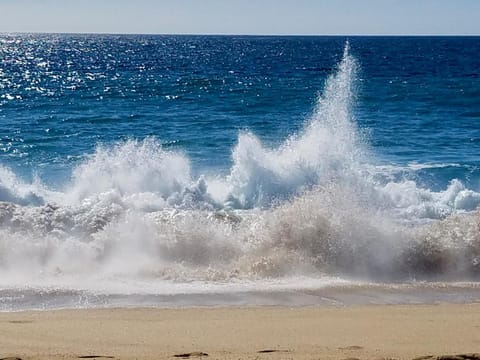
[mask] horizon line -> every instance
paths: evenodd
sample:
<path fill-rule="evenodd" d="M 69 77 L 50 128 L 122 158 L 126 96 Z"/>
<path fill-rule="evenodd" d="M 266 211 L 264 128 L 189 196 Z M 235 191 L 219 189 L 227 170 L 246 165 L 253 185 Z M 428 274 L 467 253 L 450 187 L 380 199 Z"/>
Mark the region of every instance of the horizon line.
<path fill-rule="evenodd" d="M 0 31 L 0 35 L 117 35 L 121 36 L 126 35 L 140 35 L 163 36 L 225 36 L 260 37 L 258 36 L 267 37 L 480 37 L 480 33 L 476 34 L 447 34 L 430 34 L 426 33 L 410 34 L 374 34 L 370 33 L 360 34 L 307 34 L 295 33 L 297 34 L 279 33 L 274 34 L 266 33 L 251 34 L 235 33 L 178 33 L 132 32 L 84 32 L 54 31 L 50 32 L 46 31 Z"/>

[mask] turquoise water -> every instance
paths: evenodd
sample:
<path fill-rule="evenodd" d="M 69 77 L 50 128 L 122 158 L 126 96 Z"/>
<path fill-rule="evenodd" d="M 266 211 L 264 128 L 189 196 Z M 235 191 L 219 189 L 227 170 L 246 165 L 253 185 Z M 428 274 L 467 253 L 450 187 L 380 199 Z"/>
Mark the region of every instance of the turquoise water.
<path fill-rule="evenodd" d="M 0 35 L 0 285 L 9 300 L 15 294 L 50 294 L 55 307 L 72 303 L 72 298 L 62 303 L 59 291 L 86 291 L 90 294 L 141 294 L 162 295 L 271 290 L 280 291 L 357 284 L 409 284 L 419 281 L 450 283 L 466 282 L 475 288 L 480 272 L 480 238 L 476 208 L 480 203 L 480 37 L 276 37 L 60 35 Z M 14 301 L 4 300 L 6 309 L 15 308 Z M 26 306 L 35 307 L 35 297 Z"/>

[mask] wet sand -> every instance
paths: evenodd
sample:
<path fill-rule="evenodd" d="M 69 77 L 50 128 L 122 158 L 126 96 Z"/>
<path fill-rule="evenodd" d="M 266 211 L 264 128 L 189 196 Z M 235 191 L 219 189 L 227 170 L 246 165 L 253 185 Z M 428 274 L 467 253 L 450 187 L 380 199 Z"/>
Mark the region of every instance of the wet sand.
<path fill-rule="evenodd" d="M 0 358 L 17 357 L 24 359 L 64 359 L 91 358 L 96 356 L 113 357 L 119 359 L 174 359 L 179 355 L 192 358 L 220 359 L 411 359 L 428 355 L 463 354 L 480 352 L 480 304 L 450 305 L 380 305 L 341 307 L 315 307 L 293 308 L 283 307 L 152 309 L 146 308 L 124 309 L 68 310 L 35 312 L 0 313 Z"/>

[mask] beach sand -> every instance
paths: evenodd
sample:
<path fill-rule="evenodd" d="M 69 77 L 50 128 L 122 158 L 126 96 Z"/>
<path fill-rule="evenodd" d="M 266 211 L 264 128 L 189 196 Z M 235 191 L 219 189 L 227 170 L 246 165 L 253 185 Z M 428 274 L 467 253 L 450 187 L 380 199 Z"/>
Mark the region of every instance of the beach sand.
<path fill-rule="evenodd" d="M 368 306 L 291 308 L 281 307 L 153 309 L 144 308 L 132 309 L 66 310 L 34 312 L 0 313 L 0 357 L 18 357 L 24 359 L 73 359 L 81 357 L 110 356 L 120 359 L 175 359 L 175 355 L 191 353 L 191 357 L 209 359 L 407 359 L 430 355 L 460 354 L 480 352 L 480 304 L 459 305 L 374 305 Z"/>

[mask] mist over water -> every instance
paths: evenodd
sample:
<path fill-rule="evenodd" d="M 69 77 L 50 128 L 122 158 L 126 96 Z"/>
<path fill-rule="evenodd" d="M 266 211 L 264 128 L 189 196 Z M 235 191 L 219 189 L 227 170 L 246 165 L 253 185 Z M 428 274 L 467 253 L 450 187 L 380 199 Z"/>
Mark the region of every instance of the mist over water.
<path fill-rule="evenodd" d="M 480 203 L 480 194 L 454 177 L 444 189 L 431 189 L 413 179 L 402 177 L 405 167 L 379 161 L 365 129 L 360 129 L 356 122 L 357 90 L 361 68 L 347 42 L 341 60 L 328 76 L 312 114 L 308 116 L 302 128 L 276 146 L 267 145 L 250 130 L 241 131 L 231 153 L 231 166 L 227 172 L 195 171 L 189 156 L 181 150 L 166 148 L 158 137 L 121 141 L 111 145 L 98 145 L 94 153 L 86 156 L 74 167 L 68 181 L 60 186 L 52 186 L 36 177 L 32 182 L 24 180 L 8 167 L 0 165 L 0 287 L 43 294 L 47 291 L 88 291 L 98 294 L 142 294 L 165 295 L 193 293 L 306 289 L 371 283 L 393 284 L 423 281 L 448 282 L 476 282 L 480 275 L 480 217 L 476 209 Z M 421 171 L 426 168 L 456 166 L 451 164 L 411 164 L 409 171 Z"/>

